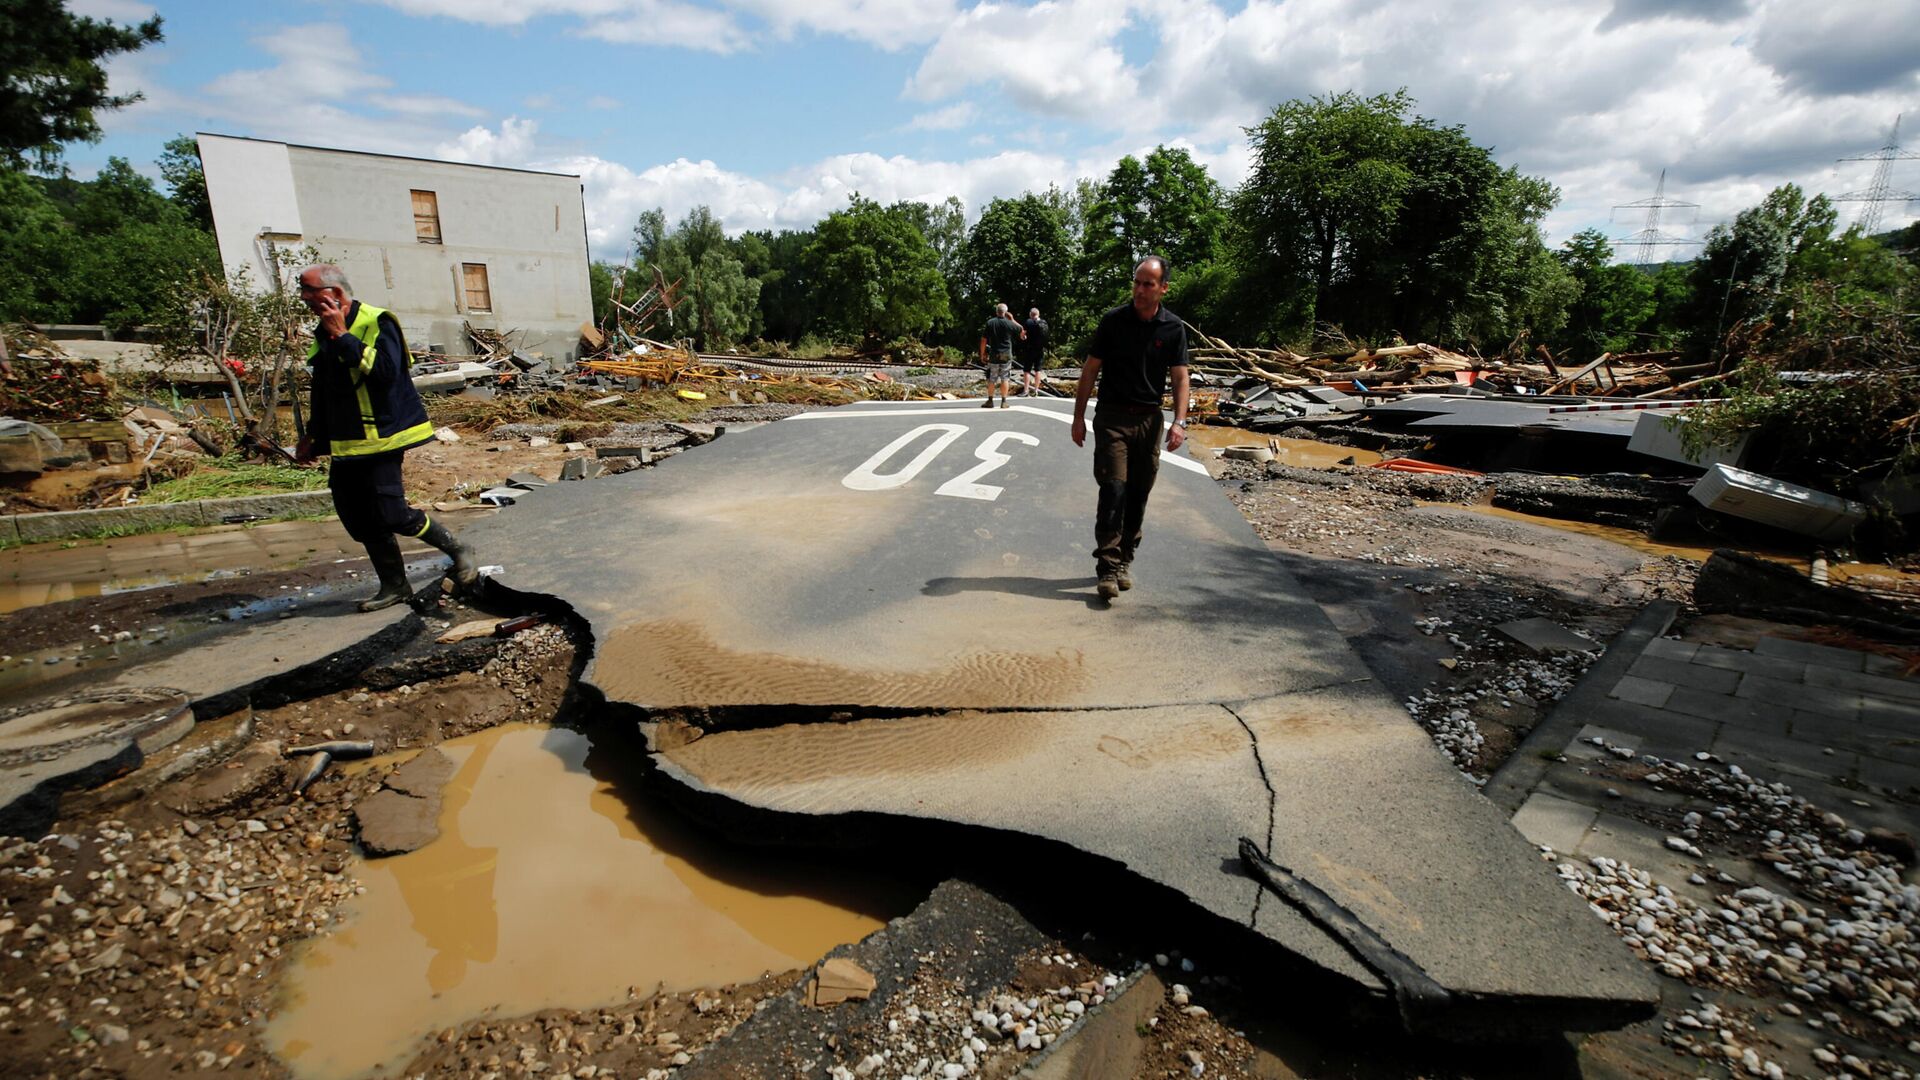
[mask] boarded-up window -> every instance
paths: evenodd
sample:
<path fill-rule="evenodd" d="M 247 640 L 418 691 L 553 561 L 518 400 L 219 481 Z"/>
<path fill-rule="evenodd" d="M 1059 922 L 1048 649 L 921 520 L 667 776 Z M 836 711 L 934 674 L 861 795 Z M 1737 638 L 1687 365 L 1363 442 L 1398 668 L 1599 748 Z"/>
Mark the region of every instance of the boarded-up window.
<path fill-rule="evenodd" d="M 473 312 L 488 312 L 492 310 L 487 270 L 484 264 L 463 263 L 462 267 L 466 310 Z"/>
<path fill-rule="evenodd" d="M 417 241 L 424 243 L 438 244 L 442 242 L 440 223 L 438 214 L 436 193 L 431 191 L 413 190 L 411 194 Z"/>

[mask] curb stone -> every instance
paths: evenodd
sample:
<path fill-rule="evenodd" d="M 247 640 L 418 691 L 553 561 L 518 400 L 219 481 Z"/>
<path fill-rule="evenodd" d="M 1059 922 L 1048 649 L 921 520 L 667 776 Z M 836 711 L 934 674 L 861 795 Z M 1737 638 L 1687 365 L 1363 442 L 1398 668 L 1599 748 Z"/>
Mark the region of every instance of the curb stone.
<path fill-rule="evenodd" d="M 177 526 L 206 526 L 223 524 L 227 517 L 242 516 L 271 519 L 333 512 L 331 492 L 323 490 L 95 509 L 7 515 L 4 526 L 0 526 L 0 543 L 30 543 L 101 536 L 105 534 L 154 531 Z"/>

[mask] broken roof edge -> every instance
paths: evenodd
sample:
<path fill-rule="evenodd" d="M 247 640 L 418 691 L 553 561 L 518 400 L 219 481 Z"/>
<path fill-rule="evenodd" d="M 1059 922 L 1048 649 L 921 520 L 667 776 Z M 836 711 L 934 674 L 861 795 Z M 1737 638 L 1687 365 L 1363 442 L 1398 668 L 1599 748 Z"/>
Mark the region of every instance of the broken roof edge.
<path fill-rule="evenodd" d="M 581 174 L 523 168 L 372 151 L 294 143 L 248 136 L 237 136 L 223 133 L 195 131 L 195 139 L 206 137 L 284 146 L 290 149 L 310 150 L 319 152 L 388 158 L 394 160 L 514 172 L 540 176 L 563 177 L 581 181 Z"/>

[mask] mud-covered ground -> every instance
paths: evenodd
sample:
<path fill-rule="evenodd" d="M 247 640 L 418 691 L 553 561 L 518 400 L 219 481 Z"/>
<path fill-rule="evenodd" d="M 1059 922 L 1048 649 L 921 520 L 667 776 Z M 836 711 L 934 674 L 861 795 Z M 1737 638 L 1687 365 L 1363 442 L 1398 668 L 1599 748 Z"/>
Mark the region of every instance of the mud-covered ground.
<path fill-rule="evenodd" d="M 288 1075 L 261 1043 L 261 1026 L 294 943 L 328 930 L 354 892 L 352 806 L 378 788 L 386 770 L 332 771 L 297 798 L 282 747 L 321 738 L 371 739 L 381 754 L 412 750 L 507 721 L 581 723 L 566 694 L 583 642 L 565 625 L 545 625 L 513 636 L 479 669 L 394 685 L 391 678 L 257 713 L 253 748 L 128 805 L 62 818 L 47 836 L 0 839 L 0 1076 Z M 1485 484 L 1357 469 L 1315 472 L 1230 463 L 1218 466 L 1221 486 L 1413 715 L 1470 777 L 1487 777 L 1592 661 L 1589 653 L 1538 655 L 1493 628 L 1509 620 L 1541 615 L 1601 643 L 1652 597 L 1686 598 L 1695 564 L 1683 556 L 1484 514 Z M 404 1075 L 662 1077 L 802 977 L 791 971 L 739 985 L 669 994 L 637 992 L 618 1006 L 485 1018 L 430 1034 Z M 1164 981 L 1192 983 L 1160 1003 L 1142 1030 L 1151 1076 L 1482 1075 L 1504 1071 L 1486 1060 L 1409 1069 L 1370 1066 L 1364 1049 L 1282 1059 L 1259 1047 L 1299 1040 L 1272 1022 L 1270 993 L 1246 1009 L 1231 985 L 1180 972 L 1176 957 Z M 358 564 L 327 565 L 45 605 L 5 617 L 5 631 L 17 650 L 90 640 L 157 617 L 218 611 L 364 572 Z M 458 496 L 522 470 L 551 479 L 570 451 L 553 428 L 519 427 L 466 435 L 408 459 L 409 488 L 430 498 Z M 687 445 L 687 436 L 663 426 L 594 436 Z M 440 626 L 486 614 L 450 607 L 428 612 Z"/>

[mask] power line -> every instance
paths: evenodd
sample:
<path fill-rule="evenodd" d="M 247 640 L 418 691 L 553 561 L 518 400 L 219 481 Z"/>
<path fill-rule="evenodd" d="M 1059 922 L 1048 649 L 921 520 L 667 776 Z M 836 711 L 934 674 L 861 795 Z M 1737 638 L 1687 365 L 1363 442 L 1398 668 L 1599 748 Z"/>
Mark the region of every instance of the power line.
<path fill-rule="evenodd" d="M 1909 191 L 1890 189 L 1890 177 L 1893 161 L 1920 158 L 1920 153 L 1902 150 L 1897 139 L 1901 117 L 1897 115 L 1886 143 L 1878 149 L 1867 154 L 1840 158 L 1838 162 L 1873 161 L 1877 163 L 1867 189 L 1843 193 L 1832 197 L 1833 202 L 1858 202 L 1866 204 L 1857 221 L 1862 233 L 1870 236 L 1878 230 L 1882 215 L 1882 207 L 1885 203 L 1913 201 L 1920 197 Z"/>
<path fill-rule="evenodd" d="M 1698 211 L 1698 204 L 1667 198 L 1664 194 L 1665 172 L 1663 168 L 1652 198 L 1612 207 L 1617 219 L 1619 211 L 1645 211 L 1643 228 L 1631 235 L 1615 239 L 1623 252 L 1630 247 L 1638 250 L 1632 260 L 1634 265 L 1642 267 L 1651 266 L 1655 261 L 1655 249 L 1660 247 L 1697 244 L 1701 242 L 1664 232 L 1659 228 L 1663 217 L 1668 211 L 1687 210 Z"/>

